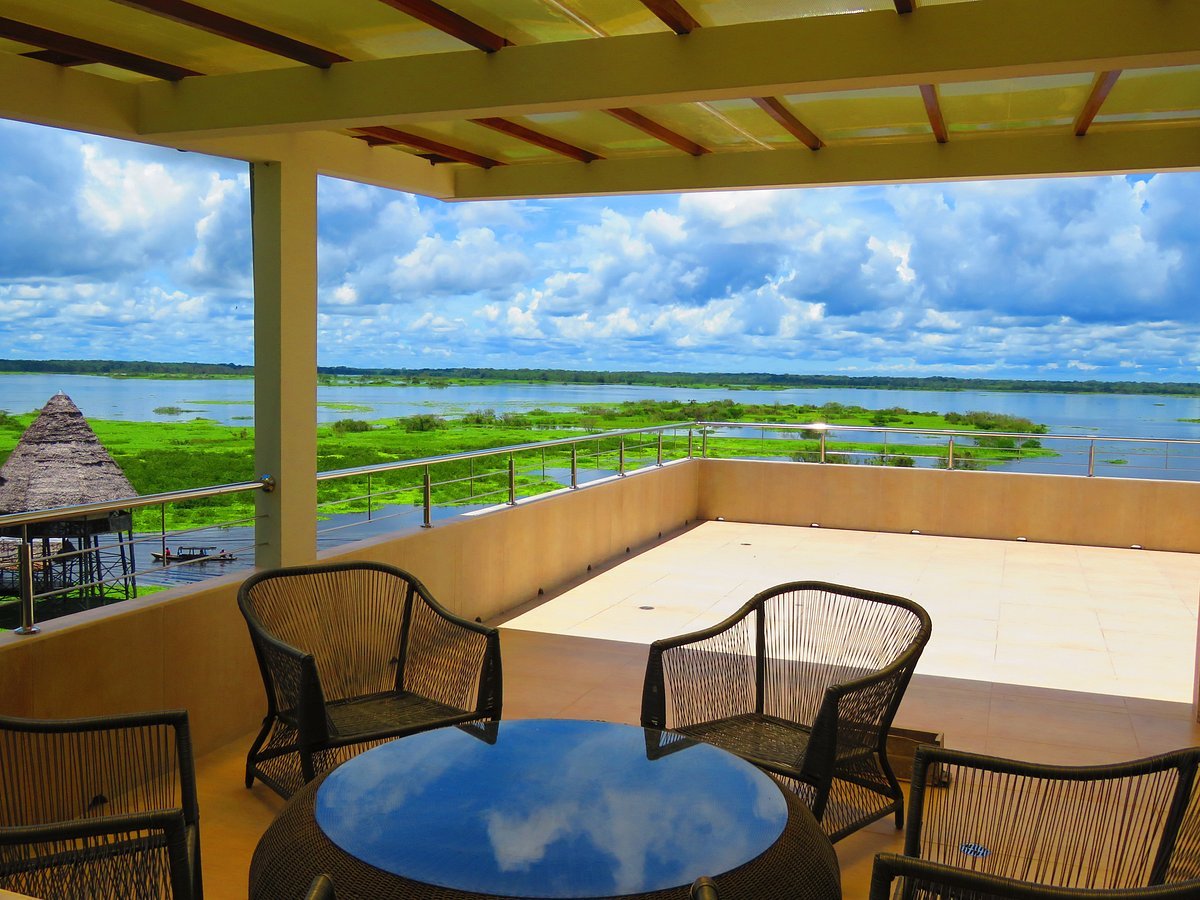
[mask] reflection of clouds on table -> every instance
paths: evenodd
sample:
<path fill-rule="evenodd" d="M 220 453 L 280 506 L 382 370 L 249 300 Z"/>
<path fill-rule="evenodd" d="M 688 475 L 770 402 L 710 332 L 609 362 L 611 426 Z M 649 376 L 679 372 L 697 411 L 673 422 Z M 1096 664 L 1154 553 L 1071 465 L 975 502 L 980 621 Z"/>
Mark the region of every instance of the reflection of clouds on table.
<path fill-rule="evenodd" d="M 318 820 L 327 835 L 342 834 L 353 834 L 356 840 L 368 841 L 385 850 L 394 842 L 389 830 L 370 823 L 389 822 L 396 810 L 405 808 L 409 801 L 431 790 L 440 790 L 440 781 L 473 751 L 471 747 L 459 744 L 448 732 L 430 732 L 432 739 L 414 744 L 405 756 L 405 766 L 399 770 L 390 755 L 365 753 L 355 758 L 353 790 L 346 790 L 339 782 L 346 777 L 344 768 L 334 770 L 318 790 L 316 809 Z"/>
<path fill-rule="evenodd" d="M 749 764 L 714 748 L 700 744 L 649 760 L 643 729 L 602 723 L 550 720 L 502 722 L 494 747 L 452 728 L 414 736 L 371 750 L 334 771 L 317 792 L 317 819 L 330 840 L 361 860 L 404 877 L 464 890 L 534 897 L 572 897 L 645 892 L 689 883 L 699 874 L 726 872 L 758 856 L 781 835 L 788 811 L 778 787 Z"/>

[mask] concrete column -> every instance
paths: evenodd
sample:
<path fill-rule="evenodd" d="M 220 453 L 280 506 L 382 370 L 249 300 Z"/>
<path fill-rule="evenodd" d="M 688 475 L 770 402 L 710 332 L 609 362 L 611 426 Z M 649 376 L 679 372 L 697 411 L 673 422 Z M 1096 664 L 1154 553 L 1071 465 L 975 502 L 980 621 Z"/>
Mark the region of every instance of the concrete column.
<path fill-rule="evenodd" d="M 312 168 L 291 163 L 252 163 L 252 191 L 255 365 L 255 456 L 258 475 L 272 475 L 278 484 L 274 492 L 257 494 L 257 565 L 264 568 L 313 562 L 316 551 L 316 432 L 317 297 L 316 174 Z"/>

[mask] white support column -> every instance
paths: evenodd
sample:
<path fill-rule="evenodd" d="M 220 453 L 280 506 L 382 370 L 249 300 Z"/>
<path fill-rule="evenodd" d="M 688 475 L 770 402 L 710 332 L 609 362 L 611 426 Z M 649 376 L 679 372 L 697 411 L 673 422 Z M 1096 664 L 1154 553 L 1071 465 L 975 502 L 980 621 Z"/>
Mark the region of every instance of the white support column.
<path fill-rule="evenodd" d="M 277 486 L 272 493 L 259 493 L 256 564 L 263 568 L 314 562 L 316 549 L 316 433 L 317 295 L 316 174 L 314 169 L 288 162 L 252 163 L 252 187 L 255 365 L 255 455 L 258 474 L 274 476 Z"/>

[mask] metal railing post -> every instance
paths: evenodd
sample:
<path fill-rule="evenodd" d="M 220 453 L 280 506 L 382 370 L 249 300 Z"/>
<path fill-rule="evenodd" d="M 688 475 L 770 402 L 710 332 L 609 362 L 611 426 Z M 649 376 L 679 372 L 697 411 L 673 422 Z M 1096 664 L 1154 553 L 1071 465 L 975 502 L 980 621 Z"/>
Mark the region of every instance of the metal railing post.
<path fill-rule="evenodd" d="M 571 444 L 571 490 L 576 490 L 579 486 L 579 444 Z"/>
<path fill-rule="evenodd" d="M 160 504 L 160 530 L 161 540 L 160 544 L 161 560 L 162 565 L 166 565 L 167 559 L 166 526 L 165 528 L 166 510 L 166 503 Z"/>
<path fill-rule="evenodd" d="M 708 431 L 707 427 L 701 427 L 701 458 L 707 459 Z"/>
<path fill-rule="evenodd" d="M 819 435 L 819 462 L 823 464 L 826 463 L 826 443 L 827 433 L 823 428 Z"/>
<path fill-rule="evenodd" d="M 660 468 L 663 464 L 663 432 L 659 430 L 657 437 L 657 459 L 656 463 Z"/>
<path fill-rule="evenodd" d="M 623 437 L 619 442 L 618 455 L 618 476 L 621 477 L 625 476 L 625 441 Z"/>
<path fill-rule="evenodd" d="M 371 522 L 372 516 L 372 481 L 371 474 L 368 472 L 367 479 L 367 520 Z"/>
<path fill-rule="evenodd" d="M 952 436 L 948 441 L 948 445 L 947 470 L 953 470 L 955 465 L 955 454 L 954 456 L 955 444 L 954 439 Z"/>
<path fill-rule="evenodd" d="M 510 452 L 508 460 L 508 485 L 509 497 L 508 501 L 509 505 L 516 505 L 516 478 L 515 455 Z"/>
<path fill-rule="evenodd" d="M 1095 467 L 1095 440 L 1089 441 L 1088 472 L 1088 477 L 1093 477 L 1095 473 L 1094 471 Z"/>
<path fill-rule="evenodd" d="M 693 428 L 689 427 L 687 443 L 687 458 L 692 459 L 694 455 L 693 452 L 693 442 L 694 432 Z"/>
<path fill-rule="evenodd" d="M 432 528 L 432 496 L 431 467 L 427 465 L 423 467 L 423 498 L 424 516 L 422 528 Z"/>
<path fill-rule="evenodd" d="M 18 547 L 18 563 L 20 587 L 20 604 L 21 626 L 15 629 L 15 633 L 23 635 L 34 634 L 40 630 L 34 623 L 33 593 L 33 573 L 32 548 L 26 533 Z"/>

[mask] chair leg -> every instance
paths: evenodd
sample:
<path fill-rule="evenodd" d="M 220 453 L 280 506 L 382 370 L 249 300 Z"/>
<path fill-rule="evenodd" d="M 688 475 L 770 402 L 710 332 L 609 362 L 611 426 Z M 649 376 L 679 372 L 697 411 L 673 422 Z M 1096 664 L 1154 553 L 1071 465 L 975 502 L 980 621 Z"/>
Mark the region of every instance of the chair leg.
<path fill-rule="evenodd" d="M 876 756 L 889 785 L 890 791 L 895 803 L 895 822 L 897 830 L 904 827 L 904 797 L 903 792 L 889 762 L 886 749 L 877 752 Z"/>
<path fill-rule="evenodd" d="M 247 789 L 252 787 L 255 776 L 255 763 L 256 757 L 266 740 L 273 725 L 273 716 L 269 714 L 263 719 L 263 724 L 256 738 L 253 742 L 247 756 L 245 779 L 245 785 Z"/>

